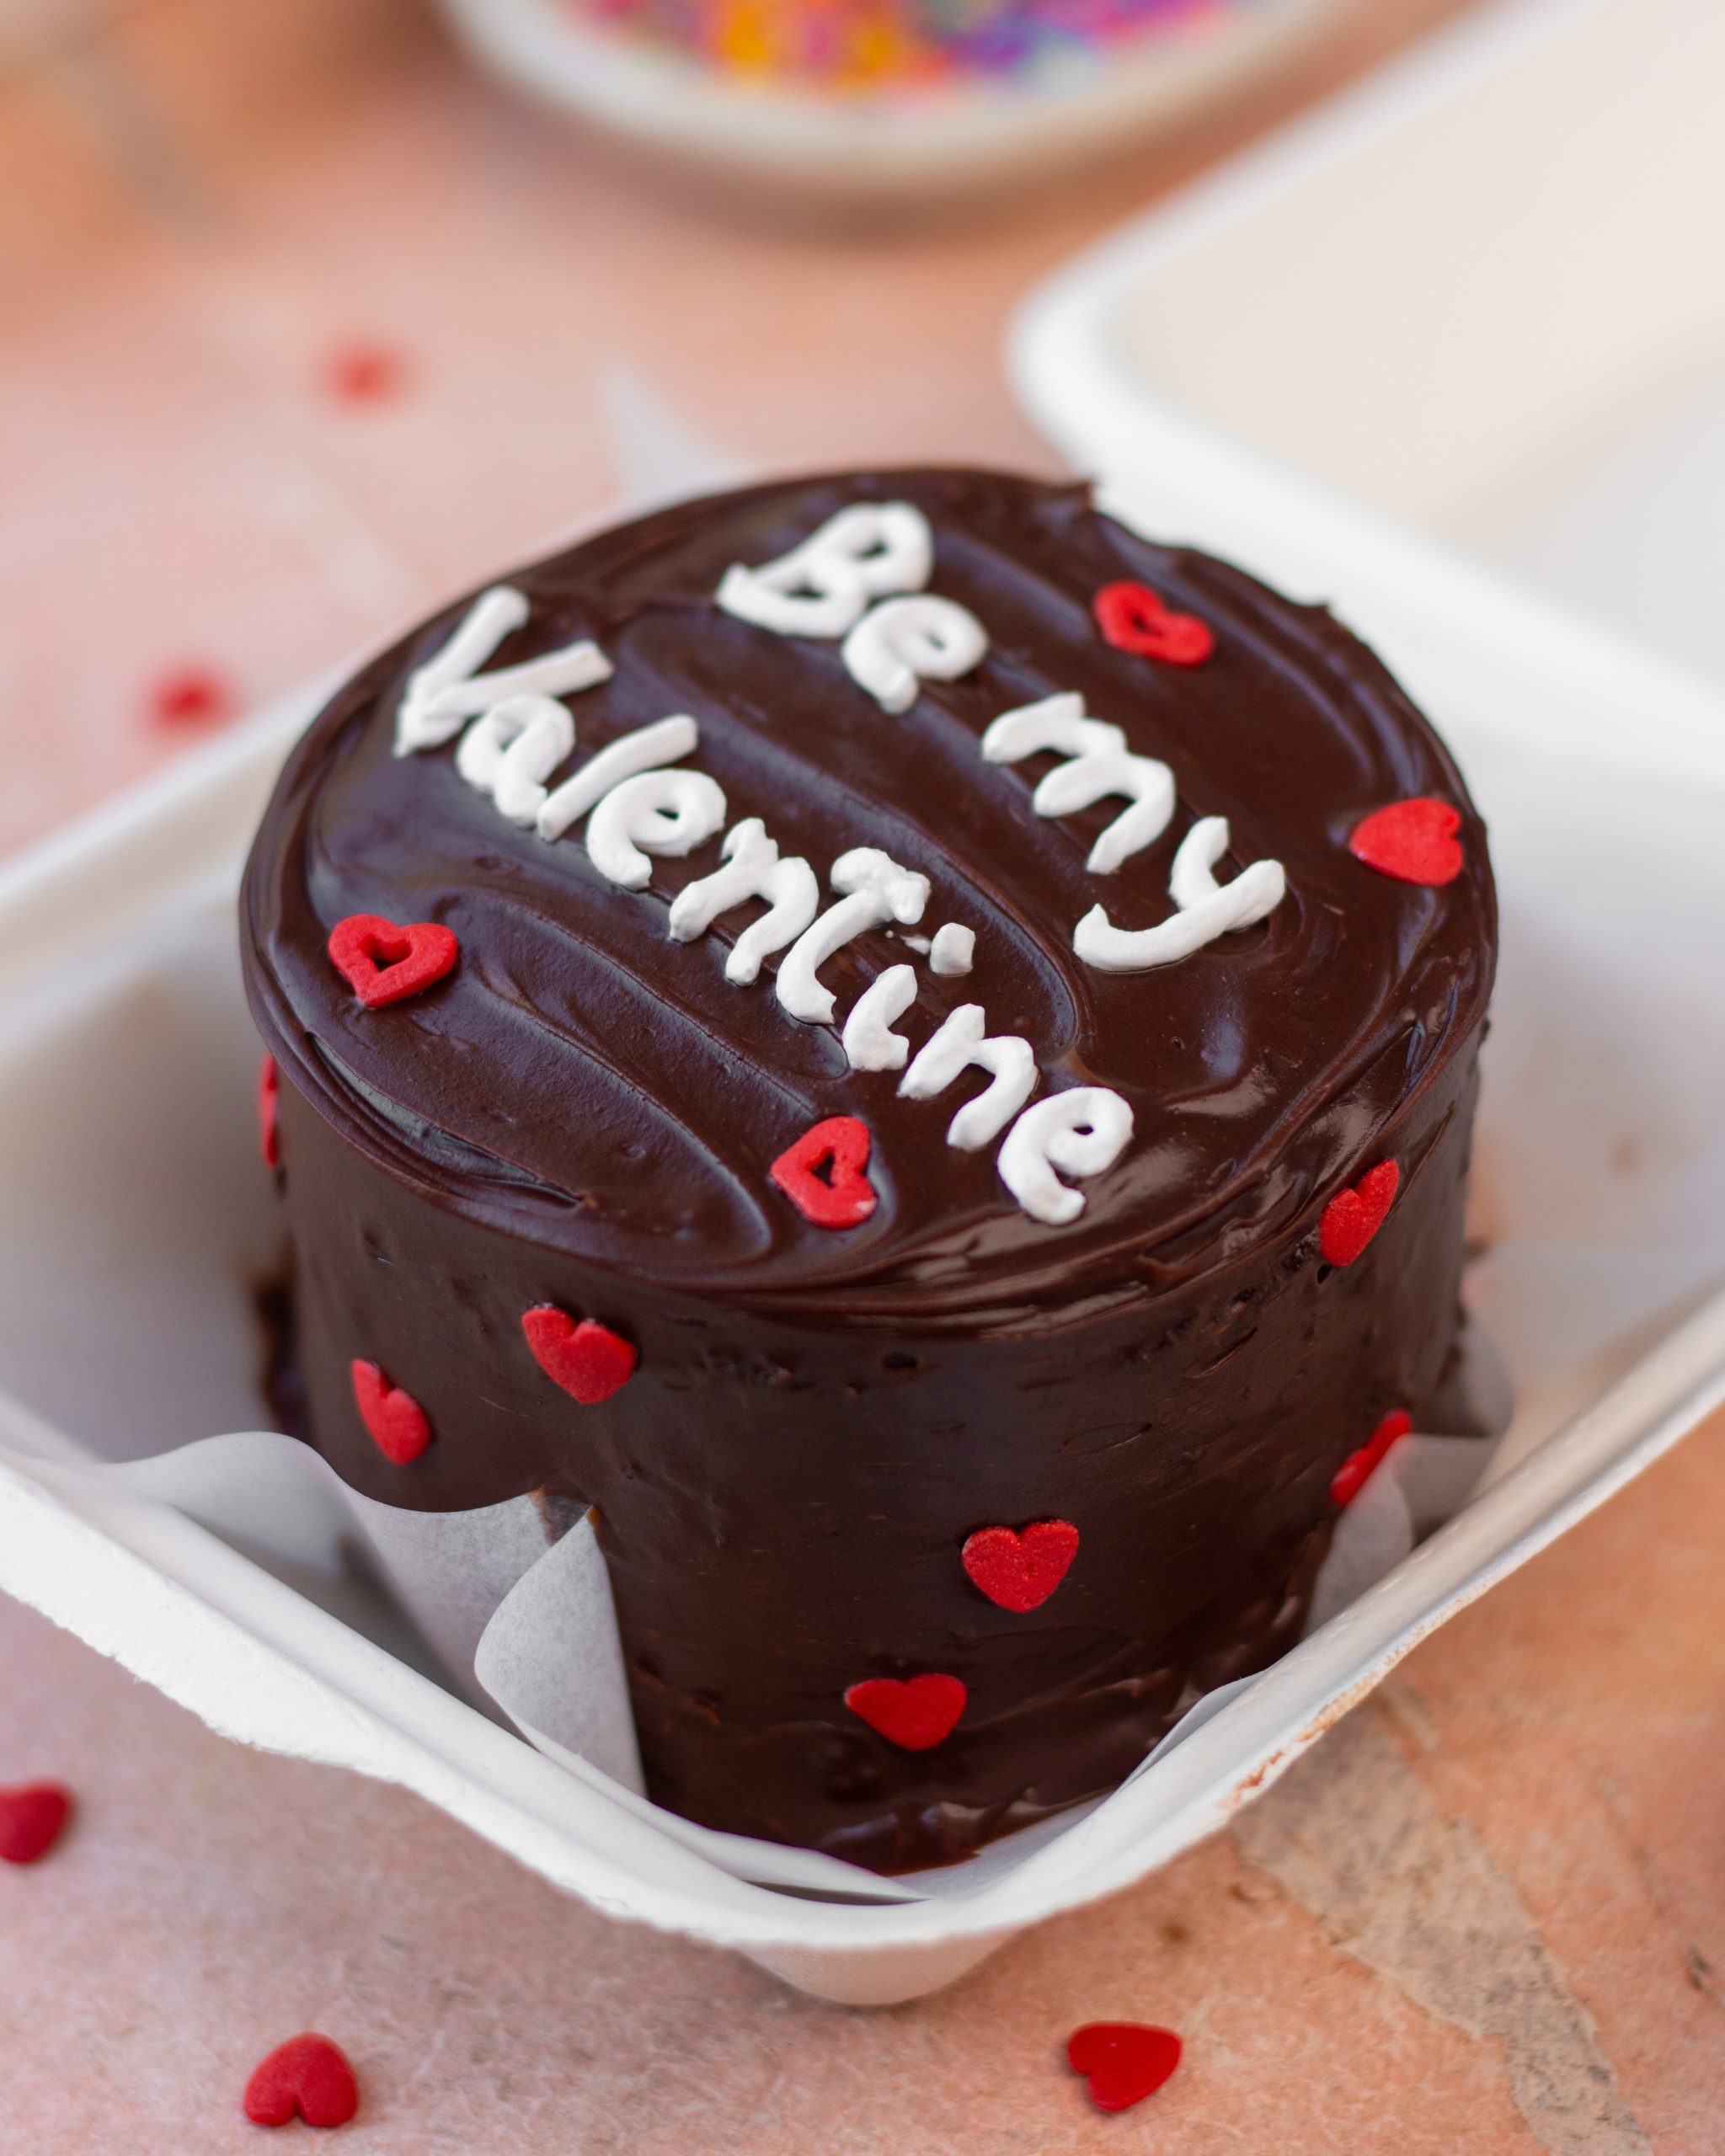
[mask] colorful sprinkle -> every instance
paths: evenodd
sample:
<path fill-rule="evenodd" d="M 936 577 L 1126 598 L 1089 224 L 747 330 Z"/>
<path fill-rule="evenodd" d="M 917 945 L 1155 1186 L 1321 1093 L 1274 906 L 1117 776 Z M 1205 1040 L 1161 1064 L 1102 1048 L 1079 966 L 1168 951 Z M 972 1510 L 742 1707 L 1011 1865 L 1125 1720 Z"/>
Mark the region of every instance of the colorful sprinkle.
<path fill-rule="evenodd" d="M 1216 640 L 1210 627 L 1198 617 L 1172 611 L 1157 594 L 1141 584 L 1122 580 L 1098 590 L 1092 601 L 1092 611 L 1104 639 L 1116 648 L 1178 666 L 1197 666 L 1213 654 Z"/>
<path fill-rule="evenodd" d="M 432 1433 L 429 1420 L 421 1406 L 405 1390 L 391 1385 L 377 1364 L 356 1358 L 350 1365 L 355 1401 L 366 1430 L 383 1455 L 395 1465 L 406 1466 L 419 1457 L 430 1444 Z"/>
<path fill-rule="evenodd" d="M 638 1358 L 634 1346 L 604 1325 L 588 1318 L 577 1321 L 556 1305 L 546 1305 L 531 1308 L 522 1315 L 521 1327 L 533 1356 L 545 1374 L 583 1406 L 599 1404 L 621 1389 L 633 1374 Z"/>
<path fill-rule="evenodd" d="M 297 2114 L 310 2127 L 328 2128 L 345 2124 L 359 2108 L 359 2092 L 352 2066 L 339 2047 L 321 2034 L 307 2032 L 289 2039 L 272 2051 L 254 2069 L 246 2085 L 243 2105 L 245 2118 L 255 2124 L 271 2127 L 288 2125 Z"/>
<path fill-rule="evenodd" d="M 0 1789 L 0 1860 L 19 1865 L 33 1864 L 47 1854 L 61 1835 L 71 1813 L 73 1800 L 69 1790 L 56 1782 L 44 1781 Z"/>
<path fill-rule="evenodd" d="M 903 1680 L 878 1677 L 852 1684 L 844 1694 L 845 1705 L 866 1724 L 900 1749 L 918 1753 L 935 1748 L 948 1736 L 964 1712 L 969 1694 L 962 1680 L 948 1674 L 929 1673 Z"/>
<path fill-rule="evenodd" d="M 1356 1185 L 1340 1192 L 1325 1208 L 1320 1224 L 1320 1253 L 1325 1263 L 1344 1267 L 1354 1262 L 1375 1237 L 1391 1209 L 1399 1187 L 1400 1170 L 1395 1161 L 1386 1161 L 1370 1169 Z"/>
<path fill-rule="evenodd" d="M 770 1177 L 812 1225 L 834 1230 L 857 1227 L 872 1215 L 879 1196 L 864 1173 L 873 1144 L 868 1127 L 855 1117 L 838 1116 L 815 1123 L 771 1164 Z"/>
<path fill-rule="evenodd" d="M 1463 849 L 1454 835 L 1462 822 L 1461 812 L 1451 803 L 1431 798 L 1411 798 L 1374 811 L 1356 825 L 1348 841 L 1349 852 L 1368 867 L 1405 883 L 1439 888 L 1455 880 L 1466 863 Z"/>
<path fill-rule="evenodd" d="M 1036 1521 L 1020 1532 L 995 1525 L 971 1534 L 963 1545 L 960 1559 L 972 1582 L 996 1605 L 1017 1614 L 1028 1613 L 1044 1603 L 1062 1581 L 1077 1553 L 1080 1541 L 1079 1529 L 1063 1519 Z"/>
<path fill-rule="evenodd" d="M 1073 2072 L 1088 2078 L 1090 2097 L 1097 2108 L 1109 2114 L 1124 2111 L 1151 2096 L 1167 2081 L 1180 2063 L 1183 2048 L 1181 2037 L 1167 2029 L 1146 2025 L 1103 2022 L 1087 2025 L 1073 2033 L 1067 2042 L 1067 2062 Z"/>
<path fill-rule="evenodd" d="M 1354 1500 L 1395 1443 L 1412 1430 L 1412 1421 L 1407 1411 L 1397 1409 L 1385 1415 L 1368 1440 L 1345 1460 L 1332 1478 L 1330 1492 L 1332 1501 L 1343 1509 Z"/>
<path fill-rule="evenodd" d="M 447 974 L 457 963 L 458 942 L 453 932 L 443 925 L 425 921 L 401 926 L 379 915 L 355 915 L 337 922 L 328 940 L 328 955 L 366 1008 L 383 1008 L 422 992 Z"/>

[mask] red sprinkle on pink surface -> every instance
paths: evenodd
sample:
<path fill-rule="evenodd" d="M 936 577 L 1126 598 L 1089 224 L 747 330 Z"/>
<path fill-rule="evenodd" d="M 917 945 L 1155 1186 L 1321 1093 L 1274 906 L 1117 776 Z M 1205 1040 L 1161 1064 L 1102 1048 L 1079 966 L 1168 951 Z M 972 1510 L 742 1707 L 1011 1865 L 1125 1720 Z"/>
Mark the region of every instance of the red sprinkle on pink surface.
<path fill-rule="evenodd" d="M 62 1833 L 73 1807 L 72 1795 L 63 1785 L 50 1780 L 0 1789 L 0 1860 L 19 1865 L 35 1863 L 50 1851 Z"/>
<path fill-rule="evenodd" d="M 312 2127 L 335 2127 L 353 2118 L 359 2105 L 359 2091 L 352 2067 L 339 2047 L 322 2034 L 307 2032 L 289 2039 L 272 2051 L 254 2069 L 245 2088 L 243 2108 L 248 2121 L 272 2127 L 289 2124 L 296 2114 Z"/>
<path fill-rule="evenodd" d="M 1124 2111 L 1151 2095 L 1167 2082 L 1179 2063 L 1183 2050 L 1182 2039 L 1172 2031 L 1147 2025 L 1104 2022 L 1087 2025 L 1073 2033 L 1067 2043 L 1067 2061 L 1072 2070 L 1088 2078 L 1090 2096 L 1099 2110 L 1111 2113 Z"/>
<path fill-rule="evenodd" d="M 168 670 L 158 678 L 147 691 L 146 706 L 150 720 L 157 726 L 170 729 L 191 728 L 213 725 L 231 717 L 237 708 L 237 698 L 229 681 L 222 675 L 208 667 L 190 664 Z"/>
<path fill-rule="evenodd" d="M 398 349 L 379 342 L 355 341 L 331 351 L 323 364 L 322 383 L 326 392 L 334 402 L 350 407 L 371 407 L 399 398 L 407 387 L 412 372 L 404 354 Z"/>

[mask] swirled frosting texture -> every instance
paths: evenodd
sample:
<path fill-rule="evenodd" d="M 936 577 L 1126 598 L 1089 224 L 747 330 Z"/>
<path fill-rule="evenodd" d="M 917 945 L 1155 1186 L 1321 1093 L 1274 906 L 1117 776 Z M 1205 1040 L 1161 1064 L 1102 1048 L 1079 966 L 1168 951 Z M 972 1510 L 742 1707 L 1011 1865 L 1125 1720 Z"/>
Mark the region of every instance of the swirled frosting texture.
<path fill-rule="evenodd" d="M 532 612 L 490 662 L 501 666 L 588 635 L 615 663 L 610 680 L 574 697 L 577 764 L 627 730 L 686 711 L 701 727 L 696 766 L 821 877 L 846 848 L 877 846 L 933 885 L 921 933 L 951 920 L 977 931 L 974 971 L 943 979 L 917 958 L 918 1000 L 900 1024 L 915 1049 L 963 1001 L 1033 1044 L 1044 1087 L 1101 1083 L 1130 1102 L 1136 1134 L 1070 1227 L 1049 1228 L 1022 1212 L 996 1175 L 993 1149 L 957 1152 L 944 1131 L 979 1072 L 932 1102 L 898 1100 L 892 1075 L 850 1070 L 836 1031 L 789 1019 L 770 986 L 727 984 L 722 961 L 752 906 L 687 945 L 666 939 L 669 900 L 718 861 L 717 841 L 682 861 L 657 859 L 645 893 L 608 885 L 574 834 L 550 844 L 510 825 L 456 772 L 453 747 L 395 758 L 393 713 L 409 672 L 441 645 L 466 609 L 453 607 L 370 668 L 321 716 L 278 790 L 247 881 L 249 974 L 267 1028 L 299 1081 L 354 1145 L 462 1211 L 643 1282 L 830 1322 L 1023 1325 L 1041 1310 L 1143 1297 L 1279 1235 L 1359 1161 L 1373 1130 L 1477 1022 L 1491 982 L 1494 919 L 1482 831 L 1447 754 L 1376 659 L 1324 610 L 1292 606 L 1231 567 L 1142 539 L 1092 509 L 1087 489 L 938 469 L 798 481 L 673 508 L 514 576 Z M 774 558 L 849 502 L 911 500 L 934 529 L 932 590 L 972 610 L 991 639 L 983 664 L 889 715 L 842 670 L 837 644 L 784 638 L 727 616 L 713 601 L 725 567 Z M 1105 878 L 1087 873 L 1085 856 L 1122 803 L 1045 820 L 1029 804 L 1046 760 L 991 766 L 977 746 L 986 724 L 1012 706 L 1068 690 L 1175 774 L 1179 807 L 1165 837 Z M 1268 921 L 1153 973 L 1108 976 L 1074 956 L 1072 926 L 1098 900 L 1128 929 L 1164 919 L 1172 852 L 1197 817 L 1220 814 L 1233 835 L 1223 879 L 1259 857 L 1285 864 L 1289 894 Z M 380 1025 L 328 963 L 323 945 L 337 919 L 367 912 L 447 923 L 462 943 L 455 975 Z M 880 1203 L 864 1226 L 837 1235 L 809 1225 L 768 1182 L 767 1164 L 814 1121 L 843 1113 L 869 1124 Z M 1434 890 L 1375 874 L 1347 852 L 1347 834 L 1370 809 L 1409 795 L 1438 795 L 1463 808 L 1464 873 Z M 1115 580 L 1136 579 L 1215 630 L 1215 654 L 1200 667 L 1167 666 L 1108 646 L 1091 617 L 1092 594 Z M 873 978 L 911 956 L 899 931 L 862 937 L 823 969 L 840 1020 Z"/>

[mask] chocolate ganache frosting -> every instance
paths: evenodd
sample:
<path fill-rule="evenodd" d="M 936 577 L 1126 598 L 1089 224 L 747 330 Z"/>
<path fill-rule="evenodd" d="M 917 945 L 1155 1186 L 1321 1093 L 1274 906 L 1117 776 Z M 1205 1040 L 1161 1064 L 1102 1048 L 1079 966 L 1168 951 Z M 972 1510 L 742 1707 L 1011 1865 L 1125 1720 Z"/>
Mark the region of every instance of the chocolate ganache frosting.
<path fill-rule="evenodd" d="M 350 1486 L 393 1506 L 451 1512 L 544 1492 L 547 1518 L 590 1507 L 610 1574 L 650 1795 L 694 1819 L 900 1870 L 940 1860 L 1118 1783 L 1194 1700 L 1290 1645 L 1362 1451 L 1387 1427 L 1454 1428 L 1463 1196 L 1496 917 L 1483 830 L 1448 753 L 1376 658 L 1336 621 L 1198 552 L 1154 544 L 1095 510 L 1087 488 L 941 468 L 798 480 L 677 506 L 605 533 L 448 610 L 363 670 L 316 720 L 280 780 L 246 873 L 242 922 L 248 992 L 279 1076 L 279 1161 L 308 1435 Z"/>

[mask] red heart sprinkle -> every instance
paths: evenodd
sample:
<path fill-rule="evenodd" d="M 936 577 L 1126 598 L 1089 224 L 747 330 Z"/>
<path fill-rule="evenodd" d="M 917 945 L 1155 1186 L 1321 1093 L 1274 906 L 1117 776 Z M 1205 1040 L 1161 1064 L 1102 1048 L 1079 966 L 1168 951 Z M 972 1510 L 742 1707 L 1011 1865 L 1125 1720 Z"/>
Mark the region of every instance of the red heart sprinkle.
<path fill-rule="evenodd" d="M 333 401 L 355 406 L 383 403 L 398 396 L 407 386 L 410 371 L 404 355 L 398 349 L 377 343 L 355 343 L 339 349 L 327 356 L 323 371 L 323 387 Z"/>
<path fill-rule="evenodd" d="M 1095 593 L 1092 611 L 1105 640 L 1115 648 L 1179 666 L 1197 666 L 1210 658 L 1215 648 L 1215 634 L 1199 617 L 1173 611 L 1156 593 L 1137 582 L 1122 581 L 1108 584 Z"/>
<path fill-rule="evenodd" d="M 970 1534 L 962 1547 L 961 1561 L 972 1582 L 996 1605 L 1019 1614 L 1036 1609 L 1049 1597 L 1060 1582 L 1077 1553 L 1080 1540 L 1078 1529 L 1063 1519 L 1033 1522 L 1019 1533 L 1001 1525 L 983 1529 Z"/>
<path fill-rule="evenodd" d="M 916 1753 L 940 1745 L 955 1726 L 967 1705 L 968 1691 L 962 1680 L 948 1674 L 930 1672 L 904 1681 L 880 1677 L 852 1684 L 843 1694 L 846 1705 L 878 1733 L 900 1749 Z"/>
<path fill-rule="evenodd" d="M 404 1390 L 391 1386 L 377 1364 L 357 1358 L 351 1363 L 350 1374 L 355 1398 L 366 1428 L 383 1455 L 396 1465 L 409 1465 L 424 1452 L 431 1440 L 430 1425 L 423 1408 Z"/>
<path fill-rule="evenodd" d="M 273 2127 L 290 2124 L 296 2112 L 309 2127 L 336 2127 L 353 2118 L 359 2106 L 359 2092 L 352 2067 L 339 2047 L 322 2034 L 307 2032 L 289 2039 L 272 2051 L 254 2069 L 246 2085 L 243 2106 L 245 2116 L 253 2123 Z"/>
<path fill-rule="evenodd" d="M 1463 849 L 1454 835 L 1462 822 L 1461 811 L 1449 803 L 1429 798 L 1412 798 L 1385 806 L 1368 815 L 1355 826 L 1348 841 L 1349 851 L 1363 863 L 1385 874 L 1413 884 L 1437 887 L 1448 884 L 1460 874 L 1465 862 Z"/>
<path fill-rule="evenodd" d="M 232 715 L 238 700 L 229 682 L 220 674 L 200 665 L 187 665 L 163 675 L 152 685 L 147 694 L 149 713 L 153 723 L 168 728 L 195 727 L 214 723 Z"/>
<path fill-rule="evenodd" d="M 1397 1194 L 1400 1178 L 1399 1166 L 1392 1160 L 1375 1165 L 1354 1187 L 1343 1190 L 1326 1205 L 1320 1224 L 1320 1254 L 1325 1262 L 1339 1267 L 1349 1266 L 1361 1255 L 1382 1225 Z"/>
<path fill-rule="evenodd" d="M 1174 2073 L 1182 2056 L 1182 2039 L 1172 2031 L 1146 2025 L 1108 2022 L 1087 2025 L 1073 2033 L 1067 2043 L 1067 2062 L 1073 2071 L 1088 2077 L 1090 2098 L 1101 2111 L 1112 2113 L 1129 2108 L 1155 2093 Z"/>
<path fill-rule="evenodd" d="M 20 1865 L 33 1863 L 46 1854 L 61 1835 L 70 1815 L 72 1801 L 71 1793 L 61 1785 L 45 1781 L 0 1789 L 0 1860 Z"/>
<path fill-rule="evenodd" d="M 456 934 L 442 925 L 426 921 L 401 926 L 380 916 L 358 914 L 339 921 L 328 937 L 328 951 L 331 961 L 350 984 L 361 1003 L 369 1009 L 387 1006 L 423 991 L 448 974 L 456 963 L 459 948 Z"/>
<path fill-rule="evenodd" d="M 872 1147 L 868 1128 L 855 1117 L 836 1116 L 815 1123 L 771 1164 L 770 1177 L 812 1225 L 836 1230 L 860 1225 L 875 1209 L 879 1196 L 864 1172 Z"/>
<path fill-rule="evenodd" d="M 544 1373 L 582 1405 L 598 1404 L 618 1390 L 632 1376 L 638 1359 L 635 1347 L 604 1325 L 586 1318 L 577 1322 L 555 1305 L 532 1307 L 521 1316 L 522 1329 L 533 1355 Z"/>
<path fill-rule="evenodd" d="M 279 1074 L 274 1057 L 265 1053 L 260 1064 L 257 1084 L 257 1107 L 260 1149 L 264 1165 L 272 1169 L 278 1166 L 280 1156 L 278 1120 L 279 1100 Z"/>
<path fill-rule="evenodd" d="M 1330 1492 L 1333 1502 L 1343 1508 L 1353 1502 L 1395 1443 L 1412 1430 L 1412 1417 L 1407 1411 L 1397 1409 L 1385 1415 L 1365 1444 L 1348 1456 L 1332 1478 Z"/>

